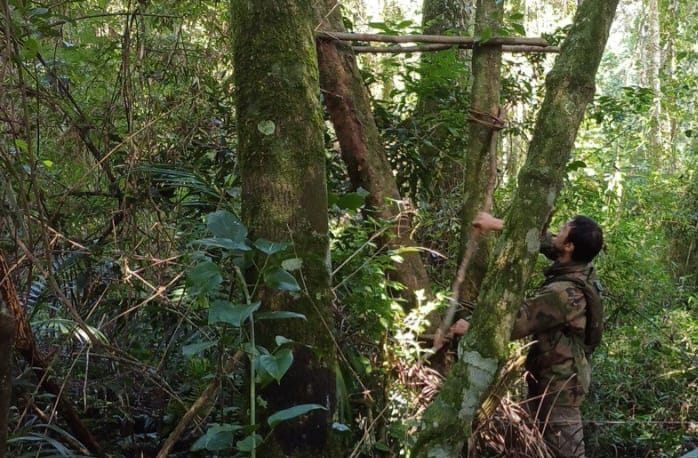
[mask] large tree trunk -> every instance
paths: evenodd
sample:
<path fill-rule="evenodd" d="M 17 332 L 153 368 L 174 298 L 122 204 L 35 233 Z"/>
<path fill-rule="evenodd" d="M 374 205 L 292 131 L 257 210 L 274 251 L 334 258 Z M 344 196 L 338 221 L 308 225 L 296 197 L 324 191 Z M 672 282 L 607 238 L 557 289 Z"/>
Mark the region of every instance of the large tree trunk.
<path fill-rule="evenodd" d="M 490 180 L 494 178 L 488 160 L 490 154 L 496 155 L 496 148 L 490 148 L 494 129 L 485 123 L 493 123 L 481 114 L 498 115 L 500 103 L 501 48 L 489 46 L 475 48 L 473 52 L 472 66 L 473 82 L 471 96 L 472 118 L 469 129 L 469 140 L 467 148 L 465 179 L 463 185 L 464 196 L 461 214 L 461 230 L 460 251 L 461 255 L 465 252 L 470 238 L 474 236 L 471 224 L 478 210 L 482 209 L 485 191 Z M 481 239 L 476 242 L 477 246 L 460 292 L 460 300 L 471 301 L 475 300 L 486 271 L 488 252 L 486 241 Z M 500 29 L 504 10 L 503 2 L 495 0 L 477 0 L 475 31 L 477 37 L 486 31 Z"/>
<path fill-rule="evenodd" d="M 392 247 L 401 247 L 415 248 L 415 243 L 410 236 L 412 232 L 409 213 L 399 205 L 402 201 L 389 163 L 386 156 L 383 143 L 372 113 L 368 92 L 361 77 L 354 53 L 348 43 L 325 39 L 318 39 L 318 52 L 320 75 L 320 84 L 326 106 L 332 120 L 353 187 L 362 187 L 370 193 L 366 201 L 378 217 L 389 220 L 396 220 L 392 233 L 386 242 Z M 422 290 L 430 296 L 429 280 L 422 259 L 417 251 L 402 253 L 403 262 L 395 265 L 394 277 L 407 287 L 409 305 L 415 305 L 415 292 Z M 316 4 L 316 21 L 320 23 L 320 29 L 328 31 L 345 31 L 339 9 L 334 0 L 319 0 Z"/>
<path fill-rule="evenodd" d="M 546 81 L 546 95 L 537 119 L 526 162 L 521 171 L 511 208 L 505 218 L 505 229 L 498 243 L 479 297 L 479 303 L 473 317 L 471 330 L 460 343 L 458 360 L 434 402 L 424 413 L 415 457 L 435 456 L 454 457 L 459 455 L 472 430 L 472 422 L 508 355 L 508 345 L 516 315 L 523 298 L 524 286 L 534 266 L 539 247 L 539 236 L 556 200 L 579 126 L 587 105 L 593 96 L 595 75 L 601 59 L 618 0 L 585 0 L 578 9 L 573 25 L 563 45 L 559 56 Z"/>
<path fill-rule="evenodd" d="M 308 320 L 277 320 L 257 329 L 262 345 L 273 348 L 274 335 L 282 335 L 300 343 L 294 350 L 294 363 L 278 385 L 274 383 L 262 394 L 268 403 L 266 415 L 298 404 L 315 403 L 328 407 L 326 411 L 316 411 L 301 418 L 283 423 L 275 428 L 273 436 L 261 446 L 260 456 L 338 456 L 331 432 L 332 415 L 335 402 L 334 364 L 335 354 L 332 337 L 329 243 L 325 162 L 312 5 L 311 0 L 238 0 L 233 3 L 234 33 L 234 59 L 237 93 L 237 111 L 242 192 L 242 217 L 253 240 L 260 237 L 275 241 L 292 241 L 295 252 L 303 261 L 299 282 L 304 290 L 293 298 L 289 293 L 266 290 L 259 296 L 264 310 L 289 310 L 304 314 Z"/>

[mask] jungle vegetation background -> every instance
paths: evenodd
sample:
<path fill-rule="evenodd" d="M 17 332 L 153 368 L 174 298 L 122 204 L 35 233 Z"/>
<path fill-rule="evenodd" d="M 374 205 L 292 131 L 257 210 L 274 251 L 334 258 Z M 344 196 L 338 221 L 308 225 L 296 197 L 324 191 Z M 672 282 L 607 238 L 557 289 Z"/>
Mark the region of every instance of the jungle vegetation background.
<path fill-rule="evenodd" d="M 252 454 L 253 442 L 264 438 L 248 426 L 256 408 L 263 411 L 267 401 L 256 391 L 283 378 L 293 361 L 293 343 L 284 336 L 269 336 L 256 351 L 249 320 L 304 320 L 299 314 L 260 312 L 254 298 L 262 284 L 290 295 L 303 294 L 303 253 L 295 251 L 291 240 L 247 239 L 248 229 L 240 222 L 241 186 L 234 79 L 233 49 L 230 4 L 220 1 L 2 1 L 0 119 L 0 249 L 29 318 L 33 335 L 56 380 L 102 448 L 116 456 L 154 456 L 188 409 L 215 380 L 216 399 L 180 437 L 172 452 L 179 456 Z M 596 263 L 606 291 L 606 335 L 593 360 L 592 392 L 583 409 L 588 456 L 672 457 L 698 446 L 698 306 L 697 277 L 698 203 L 696 89 L 698 85 L 698 6 L 691 0 L 622 0 L 597 78 L 597 93 L 580 130 L 551 228 L 575 214 L 591 215 L 605 228 L 606 248 Z M 334 433 L 345 438 L 351 456 L 406 456 L 414 441 L 413 429 L 436 376 L 417 364 L 426 349 L 417 342 L 429 311 L 445 306 L 458 261 L 463 157 L 469 102 L 469 64 L 467 51 L 449 50 L 428 55 L 360 55 L 361 70 L 388 158 L 427 269 L 434 297 L 410 308 L 390 273 L 408 251 L 378 241 L 392 222 L 363 211 L 367 191 L 352 188 L 331 123 L 325 116 L 323 136 L 329 203 L 331 270 L 331 326 L 315 332 L 332 334 L 337 352 Z M 554 55 L 518 54 L 503 57 L 502 94 L 509 120 L 499 139 L 499 165 L 494 214 L 504 214 L 513 192 Z M 26 361 L 14 355 L 7 456 L 71 456 L 88 453 L 56 410 L 56 397 L 43 391 Z M 520 0 L 506 2 L 504 26 L 497 34 L 545 36 L 555 45 L 566 35 L 577 1 Z M 341 5 L 347 30 L 399 34 L 424 32 L 420 2 L 347 0 Z M 280 413 L 269 426 L 319 408 L 306 404 Z M 255 351 L 256 361 L 250 390 L 248 355 Z M 242 272 L 254 261 L 258 273 L 252 280 Z M 472 14 L 470 2 L 452 0 L 464 13 Z M 274 133 L 275 124 L 258 124 L 261 134 Z M 520 382 L 513 382 L 512 396 L 521 395 Z M 231 313 L 226 303 L 242 304 Z"/>

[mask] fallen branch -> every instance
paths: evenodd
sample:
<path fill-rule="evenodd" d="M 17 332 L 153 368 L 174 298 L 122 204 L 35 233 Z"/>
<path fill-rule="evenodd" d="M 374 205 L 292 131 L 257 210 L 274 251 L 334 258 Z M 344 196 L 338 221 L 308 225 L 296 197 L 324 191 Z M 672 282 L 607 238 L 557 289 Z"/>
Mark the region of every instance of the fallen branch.
<path fill-rule="evenodd" d="M 408 46 L 389 46 L 385 47 L 365 46 L 352 46 L 353 51 L 358 54 L 365 53 L 373 53 L 377 54 L 386 53 L 395 54 L 404 53 L 427 52 L 432 52 L 445 50 L 453 48 L 464 49 L 472 49 L 476 44 L 424 44 L 426 45 Z M 560 48 L 556 46 L 542 46 L 520 45 L 501 45 L 502 52 L 513 53 L 559 53 Z"/>
<path fill-rule="evenodd" d="M 170 434 L 161 449 L 157 454 L 157 458 L 166 458 L 169 454 L 171 450 L 192 421 L 204 410 L 208 408 L 216 397 L 220 388 L 221 382 L 221 377 L 215 377 L 209 384 L 181 419 L 175 428 Z M 223 369 L 224 374 L 229 373 L 239 361 L 244 352 L 238 351 L 231 357 L 227 361 Z"/>

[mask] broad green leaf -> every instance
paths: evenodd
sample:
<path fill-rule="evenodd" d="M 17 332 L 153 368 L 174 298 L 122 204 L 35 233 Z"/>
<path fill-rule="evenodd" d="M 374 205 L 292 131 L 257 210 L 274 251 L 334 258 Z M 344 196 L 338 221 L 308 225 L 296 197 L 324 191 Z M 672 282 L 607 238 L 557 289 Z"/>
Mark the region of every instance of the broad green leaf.
<path fill-rule="evenodd" d="M 369 22 L 368 25 L 370 27 L 381 31 L 385 33 L 389 33 L 393 30 L 384 22 Z"/>
<path fill-rule="evenodd" d="M 513 35 L 513 31 L 507 26 L 503 26 L 496 29 L 496 35 L 500 36 L 501 37 L 508 37 Z"/>
<path fill-rule="evenodd" d="M 37 7 L 29 11 L 28 17 L 41 16 L 48 14 L 49 10 L 48 8 L 42 7 Z"/>
<path fill-rule="evenodd" d="M 191 451 L 199 451 L 203 450 L 216 451 L 224 450 L 232 447 L 235 432 L 241 429 L 240 425 L 230 424 L 212 424 L 204 435 L 199 438 L 191 447 Z"/>
<path fill-rule="evenodd" d="M 273 311 L 271 312 L 261 312 L 255 315 L 256 320 L 264 320 L 287 319 L 301 319 L 306 320 L 306 316 L 300 313 L 287 311 Z"/>
<path fill-rule="evenodd" d="M 54 162 L 50 160 L 42 160 L 42 164 L 48 169 L 49 169 L 53 168 L 54 164 Z"/>
<path fill-rule="evenodd" d="M 261 238 L 254 242 L 254 246 L 259 250 L 264 253 L 268 255 L 272 255 L 276 253 L 281 252 L 287 249 L 289 245 L 283 242 L 274 242 Z"/>
<path fill-rule="evenodd" d="M 199 342 L 187 345 L 182 348 L 182 355 L 189 357 L 198 354 L 216 345 L 218 343 L 215 341 L 207 341 L 203 342 Z"/>
<path fill-rule="evenodd" d="M 28 151 L 28 145 L 26 141 L 22 139 L 17 138 L 14 142 L 16 148 L 25 153 Z"/>
<path fill-rule="evenodd" d="M 243 243 L 247 235 L 247 229 L 239 220 L 235 215 L 225 210 L 219 210 L 208 215 L 207 227 L 210 232 L 217 238 L 229 239 L 233 241 Z"/>
<path fill-rule="evenodd" d="M 350 428 L 346 425 L 342 423 L 336 422 L 335 421 L 332 425 L 332 429 L 339 432 L 346 432 L 350 431 Z"/>
<path fill-rule="evenodd" d="M 216 292 L 220 286 L 223 280 L 219 267 L 214 263 L 210 261 L 206 261 L 198 264 L 189 271 L 187 275 L 187 284 L 194 294 L 210 294 Z"/>
<path fill-rule="evenodd" d="M 577 160 L 570 163 L 566 166 L 566 170 L 569 172 L 577 170 L 583 168 L 587 167 L 587 165 L 584 161 L 578 160 Z"/>
<path fill-rule="evenodd" d="M 385 443 L 381 442 L 377 442 L 374 444 L 374 448 L 379 451 L 384 452 L 390 452 L 390 449 Z"/>
<path fill-rule="evenodd" d="M 274 134 L 276 127 L 274 122 L 270 120 L 262 120 L 264 121 L 260 121 L 257 125 L 257 129 L 263 134 L 268 136 Z"/>
<path fill-rule="evenodd" d="M 209 310 L 208 324 L 213 324 L 221 322 L 224 323 L 229 324 L 235 327 L 240 327 L 261 305 L 260 301 L 249 304 L 237 305 L 225 300 L 215 300 Z"/>
<path fill-rule="evenodd" d="M 282 349 L 274 354 L 260 356 L 259 361 L 260 366 L 279 383 L 281 379 L 290 367 L 293 362 L 293 355 L 291 349 Z"/>
<path fill-rule="evenodd" d="M 324 406 L 317 404 L 303 404 L 279 411 L 270 416 L 267 421 L 270 427 L 273 427 L 280 423 L 300 416 L 315 410 L 327 410 Z"/>
<path fill-rule="evenodd" d="M 363 205 L 365 201 L 365 197 L 358 194 L 359 193 L 347 193 L 339 197 L 337 201 L 337 206 L 343 209 L 352 210 L 357 210 Z"/>
<path fill-rule="evenodd" d="M 7 439 L 7 443 L 10 444 L 16 443 L 21 444 L 24 442 L 37 442 L 39 446 L 44 441 L 45 442 L 53 447 L 59 455 L 59 456 L 69 458 L 75 454 L 66 448 L 61 442 L 45 434 L 31 432 L 22 436 L 15 436 Z"/>
<path fill-rule="evenodd" d="M 276 335 L 278 336 L 275 336 L 275 342 L 277 346 L 281 346 L 285 344 L 291 343 L 295 342 L 292 340 L 280 335 Z"/>
<path fill-rule="evenodd" d="M 404 262 L 404 258 L 400 255 L 394 254 L 396 255 L 391 255 L 390 258 L 392 261 L 398 264 L 402 264 Z"/>
<path fill-rule="evenodd" d="M 39 50 L 40 46 L 38 41 L 34 38 L 31 37 L 24 41 L 23 48 L 23 56 L 30 58 L 34 58 Z"/>
<path fill-rule="evenodd" d="M 220 248 L 232 251 L 249 251 L 250 247 L 243 241 L 236 241 L 226 238 L 221 238 L 216 237 L 212 238 L 209 238 L 192 241 L 190 245 L 199 245 L 204 247 L 213 248 Z"/>
<path fill-rule="evenodd" d="M 492 37 L 492 29 L 489 27 L 485 27 L 481 32 L 478 40 L 484 42 L 488 40 Z"/>
<path fill-rule="evenodd" d="M 236 443 L 236 447 L 239 451 L 244 452 L 250 452 L 261 444 L 263 440 L 262 436 L 258 434 L 252 434 L 241 440 Z"/>
<path fill-rule="evenodd" d="M 286 271 L 290 272 L 298 270 L 302 267 L 303 262 L 301 258 L 291 258 L 283 261 L 282 260 L 281 267 Z"/>
<path fill-rule="evenodd" d="M 302 290 L 293 276 L 281 268 L 278 268 L 264 273 L 264 283 L 271 288 L 283 291 L 296 292 Z"/>
<path fill-rule="evenodd" d="M 525 35 L 525 29 L 523 25 L 519 23 L 512 23 L 511 26 L 514 31 L 518 34 L 521 35 Z"/>

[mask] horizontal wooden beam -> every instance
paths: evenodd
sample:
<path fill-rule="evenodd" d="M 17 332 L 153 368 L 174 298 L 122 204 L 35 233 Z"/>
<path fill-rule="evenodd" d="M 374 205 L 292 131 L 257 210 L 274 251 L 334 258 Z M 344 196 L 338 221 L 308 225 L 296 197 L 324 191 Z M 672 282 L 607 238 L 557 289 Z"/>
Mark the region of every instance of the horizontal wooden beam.
<path fill-rule="evenodd" d="M 365 46 L 353 46 L 354 53 L 388 53 L 392 54 L 407 53 L 430 52 L 445 50 L 453 48 L 468 49 L 472 49 L 474 45 L 470 44 L 461 44 L 457 45 L 449 44 L 423 44 L 425 45 L 407 46 L 387 46 L 383 47 Z M 502 52 L 511 53 L 559 53 L 559 47 L 553 46 L 508 45 L 501 45 Z"/>
<path fill-rule="evenodd" d="M 543 47 L 548 47 L 549 43 L 545 39 L 537 37 L 493 37 L 486 40 L 482 41 L 473 37 L 437 35 L 393 35 L 362 33 L 336 32 L 322 31 L 315 34 L 319 38 L 347 41 L 382 42 L 387 43 L 432 43 L 437 44 L 490 46 L 513 45 Z"/>

